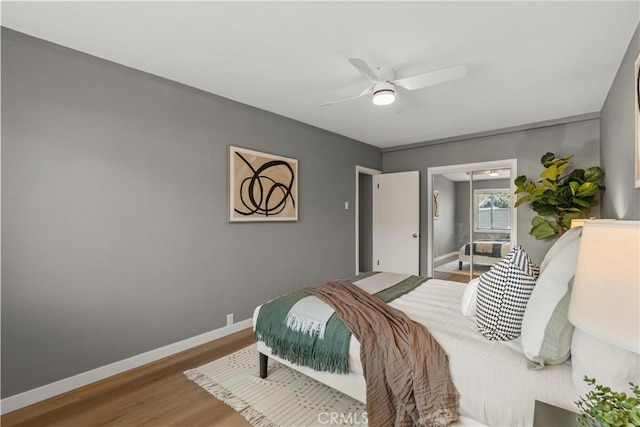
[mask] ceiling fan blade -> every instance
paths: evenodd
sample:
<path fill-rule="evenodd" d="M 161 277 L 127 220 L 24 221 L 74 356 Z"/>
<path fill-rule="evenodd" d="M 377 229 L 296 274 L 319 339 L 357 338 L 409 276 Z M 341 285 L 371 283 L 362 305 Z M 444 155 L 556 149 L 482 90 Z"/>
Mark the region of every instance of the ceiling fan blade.
<path fill-rule="evenodd" d="M 371 67 L 367 63 L 364 59 L 355 57 L 353 58 L 349 58 L 349 62 L 356 68 L 366 77 L 373 83 L 378 83 L 381 81 L 379 77 Z"/>
<path fill-rule="evenodd" d="M 372 94 L 373 90 L 373 86 L 371 86 L 367 88 L 362 92 L 359 95 L 334 101 L 329 102 L 321 104 L 321 106 L 325 106 L 351 100 L 370 94 Z"/>
<path fill-rule="evenodd" d="M 426 73 L 393 81 L 391 83 L 409 90 L 414 90 L 436 85 L 461 78 L 466 75 L 467 71 L 466 67 L 462 66 L 458 66 L 454 67 L 432 72 Z"/>

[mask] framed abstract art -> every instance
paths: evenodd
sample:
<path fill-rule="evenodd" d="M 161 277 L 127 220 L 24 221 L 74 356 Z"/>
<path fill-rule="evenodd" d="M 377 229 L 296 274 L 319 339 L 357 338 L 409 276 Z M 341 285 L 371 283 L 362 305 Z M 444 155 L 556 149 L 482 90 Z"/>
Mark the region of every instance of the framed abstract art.
<path fill-rule="evenodd" d="M 298 221 L 298 160 L 237 147 L 229 146 L 229 222 L 265 221 Z"/>
<path fill-rule="evenodd" d="M 635 187 L 636 189 L 640 188 L 640 52 L 636 59 L 634 68 L 635 76 L 634 106 L 635 112 L 635 177 Z"/>

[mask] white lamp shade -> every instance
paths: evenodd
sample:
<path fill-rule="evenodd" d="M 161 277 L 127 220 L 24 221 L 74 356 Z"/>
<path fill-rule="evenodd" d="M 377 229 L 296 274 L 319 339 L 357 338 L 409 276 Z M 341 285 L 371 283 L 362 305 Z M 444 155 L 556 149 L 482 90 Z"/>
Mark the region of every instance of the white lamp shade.
<path fill-rule="evenodd" d="M 394 91 L 390 90 L 383 90 L 376 92 L 373 96 L 373 103 L 376 105 L 389 105 L 395 101 L 395 95 Z"/>
<path fill-rule="evenodd" d="M 568 316 L 570 321 L 577 327 L 600 339 L 627 350 L 640 354 L 640 221 L 592 220 L 586 220 L 583 229 Z"/>
<path fill-rule="evenodd" d="M 373 85 L 373 103 L 376 105 L 389 105 L 395 101 L 395 87 L 391 83 L 385 82 L 381 82 Z"/>

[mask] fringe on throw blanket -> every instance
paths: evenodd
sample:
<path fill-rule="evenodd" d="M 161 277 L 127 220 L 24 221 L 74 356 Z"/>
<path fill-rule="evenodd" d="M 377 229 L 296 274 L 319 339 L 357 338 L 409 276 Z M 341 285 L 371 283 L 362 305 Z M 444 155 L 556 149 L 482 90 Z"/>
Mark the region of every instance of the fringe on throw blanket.
<path fill-rule="evenodd" d="M 309 335 L 317 335 L 319 339 L 323 339 L 325 333 L 326 327 L 326 323 L 307 318 L 301 317 L 295 313 L 290 312 L 286 318 L 286 326 L 290 329 L 294 331 Z"/>

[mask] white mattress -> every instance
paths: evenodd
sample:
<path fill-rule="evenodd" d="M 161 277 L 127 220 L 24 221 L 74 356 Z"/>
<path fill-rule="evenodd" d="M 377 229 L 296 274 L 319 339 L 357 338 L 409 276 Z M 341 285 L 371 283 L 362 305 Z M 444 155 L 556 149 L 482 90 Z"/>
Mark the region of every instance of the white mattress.
<path fill-rule="evenodd" d="M 465 284 L 451 281 L 432 279 L 409 293 L 393 301 L 390 305 L 405 312 L 413 320 L 424 324 L 448 355 L 452 379 L 460 395 L 460 415 L 491 426 L 532 426 L 535 400 L 540 400 L 557 406 L 575 410 L 574 401 L 578 398 L 573 386 L 570 363 L 547 366 L 542 370 L 529 370 L 519 340 L 507 342 L 488 341 L 477 331 L 474 318 L 464 317 L 459 310 Z M 335 387 L 347 393 L 361 400 L 365 392 L 358 390 L 363 386 L 354 384 L 354 377 L 362 378 L 362 368 L 359 358 L 360 344 L 352 337 L 349 353 L 350 370 L 354 373 L 347 376 L 313 372 L 310 376 Z M 296 368 L 309 375 L 309 368 Z M 263 343 L 258 343 L 261 351 L 266 349 Z M 345 381 L 336 381 L 335 377 L 345 377 Z M 253 317 L 257 318 L 258 307 Z"/>

